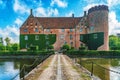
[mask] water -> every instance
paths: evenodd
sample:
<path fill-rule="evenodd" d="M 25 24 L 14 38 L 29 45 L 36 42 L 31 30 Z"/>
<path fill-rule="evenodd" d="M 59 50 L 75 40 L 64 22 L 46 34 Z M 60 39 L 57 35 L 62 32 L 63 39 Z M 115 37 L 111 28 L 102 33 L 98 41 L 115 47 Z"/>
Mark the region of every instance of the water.
<path fill-rule="evenodd" d="M 120 80 L 120 74 L 116 73 L 117 72 L 119 72 L 120 73 L 120 59 L 110 59 L 106 58 L 108 59 L 102 58 L 78 58 L 77 62 L 78 61 L 79 64 L 81 60 L 81 65 L 82 65 L 86 68 L 91 72 L 92 72 L 92 63 L 89 62 L 92 61 L 95 63 L 97 64 L 93 64 L 93 73 L 97 76 L 101 78 L 103 80 Z M 109 69 L 113 71 L 106 70 Z M 114 70 L 115 72 L 113 72 Z M 103 68 L 104 67 L 106 68 Z"/>
<path fill-rule="evenodd" d="M 18 60 L 11 59 L 13 60 L 9 59 L 3 59 L 5 60 L 1 59 L 0 60 L 0 80 L 11 80 L 14 76 L 18 74 L 18 76 L 13 80 L 20 80 L 20 76 L 21 78 L 23 74 L 21 73 L 20 75 L 19 73 L 21 69 L 24 64 L 31 64 L 35 61 L 33 59 L 27 60 L 29 59 L 16 59 Z M 30 70 L 30 68 L 27 70 L 26 69 L 27 74 L 32 68 Z"/>

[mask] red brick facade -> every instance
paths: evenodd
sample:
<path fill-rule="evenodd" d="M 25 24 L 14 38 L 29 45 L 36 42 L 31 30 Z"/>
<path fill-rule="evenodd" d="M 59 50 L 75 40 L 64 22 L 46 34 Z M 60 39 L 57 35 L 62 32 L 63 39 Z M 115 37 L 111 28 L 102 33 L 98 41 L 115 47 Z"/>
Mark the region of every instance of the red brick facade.
<path fill-rule="evenodd" d="M 103 14 L 108 17 L 108 13 L 107 11 L 99 12 L 100 11 L 93 12 L 89 13 L 91 14 L 86 15 L 86 11 L 83 17 L 73 17 L 75 16 L 69 17 L 34 17 L 32 13 L 32 9 L 31 12 L 31 13 L 27 20 L 24 22 L 20 29 L 20 34 L 56 34 L 57 38 L 55 43 L 54 45 L 54 49 L 57 50 L 58 50 L 66 43 L 77 49 L 81 46 L 82 42 L 80 42 L 80 34 L 84 34 L 91 33 L 90 29 L 90 26 L 93 26 L 93 22 L 89 21 L 92 19 L 90 18 L 92 15 L 93 20 L 95 17 L 96 19 L 95 15 L 99 13 Z M 104 43 L 103 47 L 97 48 L 100 50 L 108 50 L 108 20 L 102 17 L 104 20 L 105 22 L 94 23 L 94 26 L 95 28 L 93 32 L 101 32 L 101 31 L 105 33 L 104 37 L 105 39 L 104 38 Z M 99 18 L 102 16 L 98 16 L 100 17 L 97 17 L 98 18 Z M 88 25 L 89 27 L 87 27 Z M 96 26 L 98 27 L 95 27 Z"/>

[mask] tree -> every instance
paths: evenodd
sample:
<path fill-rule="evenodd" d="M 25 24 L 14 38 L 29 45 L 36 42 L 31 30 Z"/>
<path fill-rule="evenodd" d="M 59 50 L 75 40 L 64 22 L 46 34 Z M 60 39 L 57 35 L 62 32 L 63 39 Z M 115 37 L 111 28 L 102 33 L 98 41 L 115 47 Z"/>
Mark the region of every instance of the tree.
<path fill-rule="evenodd" d="M 120 37 L 114 35 L 110 35 L 109 38 L 109 46 L 111 50 L 120 50 Z"/>
<path fill-rule="evenodd" d="M 10 48 L 14 51 L 20 50 L 19 49 L 19 44 L 15 43 L 11 45 L 13 46 Z"/>
<path fill-rule="evenodd" d="M 53 45 L 49 45 L 48 48 L 49 49 L 51 50 L 55 48 L 54 47 Z"/>
<path fill-rule="evenodd" d="M 7 38 L 6 36 L 5 41 L 8 47 L 9 44 L 10 46 L 10 40 L 8 36 Z"/>
<path fill-rule="evenodd" d="M 0 51 L 4 51 L 5 50 L 5 46 L 4 45 L 0 43 Z"/>

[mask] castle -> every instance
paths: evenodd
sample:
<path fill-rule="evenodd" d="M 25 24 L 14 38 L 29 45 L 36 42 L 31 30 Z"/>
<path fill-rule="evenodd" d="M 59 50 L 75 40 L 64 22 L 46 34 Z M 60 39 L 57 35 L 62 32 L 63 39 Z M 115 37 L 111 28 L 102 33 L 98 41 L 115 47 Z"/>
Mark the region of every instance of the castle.
<path fill-rule="evenodd" d="M 88 48 L 89 49 L 94 50 L 92 49 L 99 50 L 107 50 L 109 49 L 108 42 L 109 38 L 108 37 L 108 13 L 109 11 L 108 6 L 104 5 L 98 5 L 100 6 L 96 6 L 89 9 L 88 12 L 85 11 L 83 16 L 81 17 L 74 17 L 74 14 L 72 14 L 72 17 L 34 17 L 33 12 L 32 14 L 32 9 L 30 10 L 30 14 L 26 21 L 23 24 L 20 28 L 20 47 L 21 49 L 25 49 L 30 47 L 30 45 L 39 46 L 39 47 L 43 46 L 41 42 L 40 44 L 41 40 L 42 42 L 46 44 L 51 44 L 54 46 L 54 50 L 60 50 L 61 47 L 65 44 L 67 44 L 77 49 L 81 46 L 87 46 Z M 43 39 L 40 38 L 40 35 L 44 35 L 48 36 L 48 35 L 52 35 L 52 34 L 56 36 L 55 39 L 55 41 L 51 43 L 48 39 L 47 41 L 48 42 L 44 42 L 44 39 L 47 39 L 46 37 Z M 51 36 L 49 37 L 53 38 Z"/>

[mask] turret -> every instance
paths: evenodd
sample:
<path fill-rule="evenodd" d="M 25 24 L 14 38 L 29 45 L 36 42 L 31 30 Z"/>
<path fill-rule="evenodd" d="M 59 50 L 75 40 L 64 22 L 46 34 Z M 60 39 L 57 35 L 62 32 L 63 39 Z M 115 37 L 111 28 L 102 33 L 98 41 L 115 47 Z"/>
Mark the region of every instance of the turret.
<path fill-rule="evenodd" d="M 104 34 L 104 43 L 101 47 L 100 46 L 98 50 L 108 50 L 109 49 L 108 45 L 109 41 L 108 43 L 109 40 L 108 35 L 108 29 L 109 31 L 108 24 L 108 15 L 109 9 L 108 11 L 108 6 L 104 5 L 101 5 L 93 7 L 88 10 L 88 22 L 89 26 L 88 24 L 89 28 L 89 31 L 87 32 L 92 33 L 103 32 Z"/>

